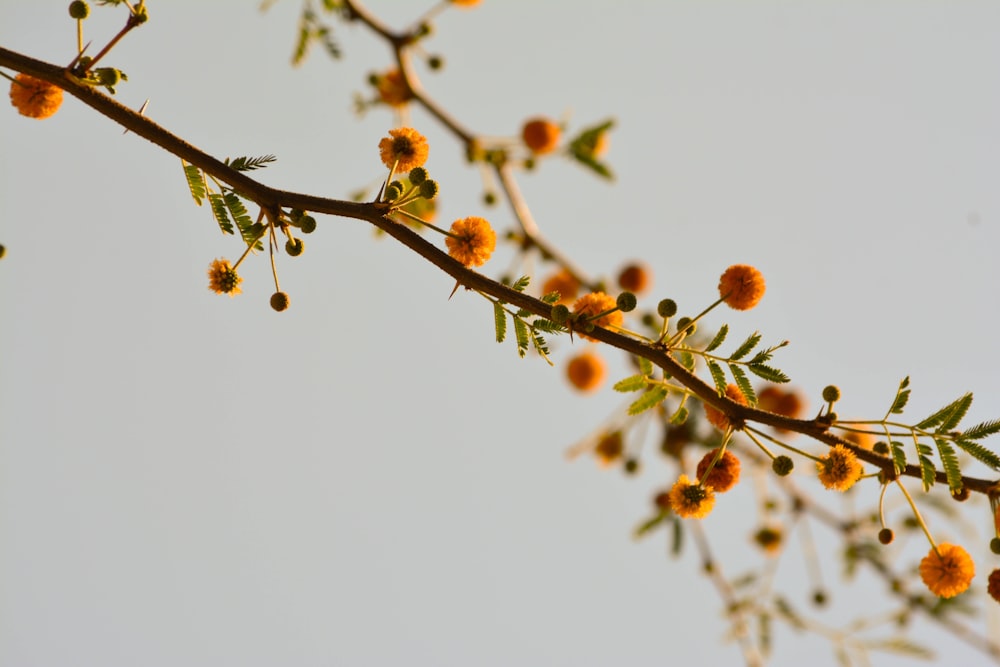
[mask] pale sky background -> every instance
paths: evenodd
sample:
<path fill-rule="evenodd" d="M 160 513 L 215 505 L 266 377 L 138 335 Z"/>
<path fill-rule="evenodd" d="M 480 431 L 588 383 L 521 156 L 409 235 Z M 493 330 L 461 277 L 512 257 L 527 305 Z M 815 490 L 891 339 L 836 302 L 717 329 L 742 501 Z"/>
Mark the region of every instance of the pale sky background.
<path fill-rule="evenodd" d="M 274 314 L 266 254 L 244 265 L 243 295 L 231 300 L 206 290 L 208 262 L 242 251 L 189 197 L 178 160 L 68 98 L 55 118 L 37 123 L 6 108 L 0 120 L 0 241 L 7 249 L 0 278 L 0 666 L 599 665 L 742 664 L 736 646 L 722 641 L 721 603 L 690 550 L 672 561 L 663 534 L 635 543 L 629 535 L 671 473 L 653 457 L 635 480 L 563 453 L 623 403 L 610 389 L 581 398 L 562 379 L 570 341 L 554 339 L 555 369 L 494 342 L 489 304 L 463 292 L 448 300 L 452 280 L 392 240 L 376 240 L 365 223 L 321 217 L 302 258 L 279 257 L 281 285 L 292 296 L 289 312 Z M 627 258 L 647 259 L 656 274 L 655 300 L 670 296 L 692 313 L 712 300 L 720 272 L 731 263 L 753 263 L 767 275 L 763 304 L 745 315 L 721 310 L 705 324 L 792 342 L 775 360 L 818 405 L 821 387 L 837 382 L 845 394 L 840 413 L 875 418 L 885 412 L 901 376 L 912 376 L 914 421 L 968 390 L 977 395 L 968 423 L 1000 416 L 996 351 L 1000 174 L 1000 4 L 991 1 L 691 2 L 486 1 L 474 10 L 443 14 L 427 49 L 445 55 L 447 68 L 424 79 L 432 95 L 476 132 L 513 136 L 526 116 L 570 114 L 573 127 L 617 117 L 609 157 L 619 181 L 609 186 L 568 162 L 551 161 L 520 181 L 544 234 L 589 271 L 611 275 Z M 218 157 L 275 153 L 279 161 L 258 176 L 274 186 L 340 198 L 383 175 L 375 146 L 394 120 L 384 109 L 356 119 L 351 100 L 369 72 L 389 66 L 389 50 L 359 26 L 334 26 L 347 58 L 334 63 L 318 50 L 300 70 L 288 66 L 301 3 L 284 0 L 262 15 L 253 1 L 149 2 L 151 22 L 125 39 L 107 62 L 128 72 L 117 96 L 179 135 Z M 0 2 L 0 44 L 46 61 L 69 62 L 76 44 L 65 1 Z M 459 147 L 419 110 L 411 120 L 431 141 L 430 171 L 442 184 L 440 220 L 483 214 L 501 231 L 513 223 L 507 208 L 483 209 L 478 171 L 465 167 Z M 751 495 L 721 501 L 705 523 L 729 573 L 760 562 L 747 537 L 755 522 Z M 819 619 L 834 625 L 884 599 L 878 580 L 841 584 L 836 540 L 814 525 L 834 606 Z M 778 627 L 773 665 L 835 664 L 826 641 Z M 913 633 L 953 664 L 982 664 L 982 656 L 923 621 Z M 810 613 L 801 557 L 794 547 L 783 556 L 780 589 Z M 401 27 L 430 5 L 411 1 L 370 0 L 370 9 Z M 119 29 L 125 13 L 96 7 L 86 32 L 98 47 Z M 983 543 L 965 543 L 977 560 L 980 600 L 991 561 Z M 982 501 L 964 514 L 984 534 L 987 518 Z M 496 276 L 510 264 L 506 248 L 485 269 Z M 868 483 L 855 500 L 873 505 L 878 487 Z M 900 560 L 913 563 L 927 549 L 917 542 Z M 937 521 L 935 535 L 960 539 L 956 529 Z M 874 653 L 875 665 L 913 664 Z M 614 376 L 629 372 L 609 351 Z"/>

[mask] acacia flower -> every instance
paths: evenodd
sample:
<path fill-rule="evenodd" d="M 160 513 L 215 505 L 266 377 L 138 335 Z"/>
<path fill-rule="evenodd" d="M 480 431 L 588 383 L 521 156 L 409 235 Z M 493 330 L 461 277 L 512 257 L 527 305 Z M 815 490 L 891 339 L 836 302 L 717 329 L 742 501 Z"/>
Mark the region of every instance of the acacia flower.
<path fill-rule="evenodd" d="M 545 295 L 554 292 L 559 292 L 560 298 L 558 302 L 564 304 L 570 302 L 575 299 L 580 287 L 580 283 L 567 270 L 563 268 L 547 278 L 543 284 L 542 289 L 542 294 Z"/>
<path fill-rule="evenodd" d="M 407 172 L 417 167 L 423 166 L 428 157 L 429 149 L 426 138 L 412 128 L 405 127 L 388 131 L 390 136 L 384 138 L 379 142 L 380 156 L 384 164 L 391 169 L 395 166 L 396 170 L 402 172 Z"/>
<path fill-rule="evenodd" d="M 779 527 L 769 526 L 764 526 L 757 531 L 753 536 L 753 541 L 769 555 L 775 555 L 780 551 L 783 541 L 783 533 Z"/>
<path fill-rule="evenodd" d="M 669 493 L 670 508 L 681 518 L 694 518 L 701 519 L 708 515 L 714 506 L 715 499 L 713 489 L 709 486 L 702 486 L 690 480 L 687 476 L 682 474 Z"/>
<path fill-rule="evenodd" d="M 445 242 L 450 256 L 457 260 L 467 267 L 483 265 L 489 258 L 496 246 L 496 235 L 489 222 L 480 217 L 471 216 L 463 219 L 456 220 L 452 225 L 450 231 L 451 235 L 446 237 Z"/>
<path fill-rule="evenodd" d="M 624 452 L 624 445 L 622 435 L 620 431 L 614 431 L 609 433 L 604 434 L 597 443 L 594 449 L 594 453 L 597 458 L 599 463 L 604 467 L 609 467 L 617 462 L 622 456 Z"/>
<path fill-rule="evenodd" d="M 451 3 L 455 5 L 460 7 L 467 8 L 475 6 L 479 4 L 482 0 L 450 0 Z"/>
<path fill-rule="evenodd" d="M 842 445 L 836 445 L 816 463 L 819 479 L 825 488 L 843 492 L 850 488 L 859 480 L 863 473 L 863 469 L 854 452 Z"/>
<path fill-rule="evenodd" d="M 652 285 L 652 277 L 650 269 L 641 263 L 634 263 L 628 265 L 621 270 L 617 278 L 618 285 L 624 290 L 632 292 L 638 295 L 646 291 Z"/>
<path fill-rule="evenodd" d="M 713 488 L 716 493 L 723 493 L 731 489 L 739 480 L 741 464 L 736 456 L 727 450 L 722 455 L 704 480 L 704 484 Z M 714 449 L 703 456 L 697 467 L 697 479 L 701 481 L 709 467 L 719 449 Z"/>
<path fill-rule="evenodd" d="M 920 574 L 924 583 L 931 592 L 942 598 L 950 598 L 962 593 L 968 589 L 975 573 L 974 562 L 966 551 L 960 546 L 942 542 L 936 549 L 932 548 L 926 557 L 921 560 L 919 567 Z"/>
<path fill-rule="evenodd" d="M 582 296 L 574 303 L 573 312 L 582 318 L 588 318 L 589 322 L 596 326 L 607 328 L 621 326 L 623 319 L 622 313 L 617 310 L 617 300 L 603 292 L 594 292 Z M 580 332 L 580 337 L 589 340 L 597 340 Z M 602 313 L 606 313 L 595 319 L 589 319 Z"/>
<path fill-rule="evenodd" d="M 720 295 L 727 305 L 736 310 L 748 310 L 754 307 L 764 295 L 765 289 L 765 280 L 760 271 L 749 265 L 739 264 L 728 267 L 722 275 L 718 286 Z"/>
<path fill-rule="evenodd" d="M 716 408 L 706 403 L 704 409 L 706 419 L 720 430 L 725 431 L 731 424 L 727 416 Z M 746 398 L 735 384 L 729 384 L 726 389 L 726 396 L 732 400 L 743 405 L 748 405 Z"/>
<path fill-rule="evenodd" d="M 799 393 L 793 390 L 787 391 L 775 385 L 768 385 L 757 392 L 757 407 L 763 410 L 791 418 L 799 418 L 805 409 L 805 404 Z M 787 430 L 775 427 L 777 431 L 786 432 Z"/>
<path fill-rule="evenodd" d="M 600 356 L 592 352 L 584 352 L 569 360 L 566 371 L 570 383 L 577 389 L 583 392 L 590 392 L 600 387 L 606 377 L 606 365 Z"/>
<path fill-rule="evenodd" d="M 63 99 L 63 90 L 45 81 L 20 72 L 11 83 L 9 94 L 13 106 L 17 108 L 20 114 L 31 118 L 44 119 L 53 115 L 58 111 Z"/>
<path fill-rule="evenodd" d="M 994 569 L 989 576 L 988 581 L 988 592 L 991 597 L 998 602 L 1000 602 L 1000 569 Z"/>
<path fill-rule="evenodd" d="M 550 153 L 558 147 L 561 131 L 557 124 L 544 118 L 535 118 L 526 122 L 522 129 L 522 138 L 525 144 L 534 154 L 539 155 Z"/>
<path fill-rule="evenodd" d="M 398 107 L 405 106 L 408 101 L 412 98 L 412 94 L 400 70 L 394 68 L 376 77 L 375 84 L 381 101 L 389 106 Z"/>
<path fill-rule="evenodd" d="M 209 283 L 209 289 L 217 294 L 228 294 L 233 297 L 241 292 L 239 285 L 243 280 L 237 273 L 228 260 L 220 258 L 212 261 L 208 271 Z"/>

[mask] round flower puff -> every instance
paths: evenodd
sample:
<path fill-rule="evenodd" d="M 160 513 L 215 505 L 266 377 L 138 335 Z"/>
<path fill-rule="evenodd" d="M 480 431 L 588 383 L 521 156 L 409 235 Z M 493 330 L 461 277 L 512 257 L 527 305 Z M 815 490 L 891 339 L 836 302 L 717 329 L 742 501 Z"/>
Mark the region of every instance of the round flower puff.
<path fill-rule="evenodd" d="M 1000 602 L 1000 568 L 999 568 L 992 571 L 988 578 L 988 592 L 991 597 L 998 602 Z"/>
<path fill-rule="evenodd" d="M 480 217 L 473 216 L 457 220 L 452 225 L 450 231 L 451 236 L 446 237 L 445 242 L 450 256 L 457 260 L 467 267 L 482 265 L 488 260 L 496 246 L 496 235 L 489 222 Z"/>
<path fill-rule="evenodd" d="M 842 445 L 835 445 L 830 451 L 817 462 L 818 478 L 825 488 L 842 492 L 852 487 L 863 474 L 863 469 L 854 452 Z"/>
<path fill-rule="evenodd" d="M 11 83 L 9 94 L 12 104 L 21 115 L 37 119 L 44 119 L 52 116 L 58 111 L 63 99 L 63 90 L 45 81 L 20 72 Z"/>
<path fill-rule="evenodd" d="M 239 285 L 243 280 L 237 273 L 228 260 L 220 258 L 212 261 L 207 273 L 209 280 L 209 289 L 217 294 L 228 294 L 232 297 L 242 292 Z"/>
<path fill-rule="evenodd" d="M 714 506 L 715 499 L 713 489 L 709 486 L 701 486 L 695 482 L 694 483 L 685 475 L 681 475 L 669 493 L 670 508 L 681 518 L 692 518 L 701 519 L 708 515 Z"/>
<path fill-rule="evenodd" d="M 720 430 L 725 431 L 731 425 L 727 416 L 717 409 L 706 403 L 704 406 L 705 417 L 710 423 Z M 735 384 L 729 384 L 726 389 L 726 396 L 732 400 L 743 405 L 748 405 L 746 398 Z"/>
<path fill-rule="evenodd" d="M 704 481 L 705 486 L 711 486 L 716 493 L 723 493 L 731 489 L 739 480 L 741 464 L 736 456 L 727 450 L 722 455 Z M 702 458 L 697 467 L 697 479 L 701 480 L 719 449 L 713 449 Z"/>
<path fill-rule="evenodd" d="M 583 318 L 591 318 L 606 311 L 612 311 L 594 319 L 587 320 L 596 326 L 607 328 L 614 327 L 620 327 L 623 321 L 623 314 L 617 310 L 617 300 L 603 292 L 594 292 L 582 296 L 574 303 L 573 312 Z M 578 331 L 581 338 L 588 340 L 596 340 L 596 339 Z"/>
<path fill-rule="evenodd" d="M 559 292 L 560 296 L 558 303 L 565 304 L 570 302 L 575 299 L 580 287 L 580 283 L 565 269 L 561 269 L 544 281 L 542 288 L 542 294 L 545 295 L 554 292 Z"/>
<path fill-rule="evenodd" d="M 398 172 L 407 172 L 417 167 L 423 166 L 428 157 L 429 149 L 426 138 L 412 128 L 405 127 L 388 131 L 390 136 L 382 139 L 379 144 L 380 156 L 384 164 L 391 169 L 394 165 Z"/>
<path fill-rule="evenodd" d="M 411 91 L 406 84 L 402 74 L 399 70 L 394 68 L 377 77 L 376 85 L 380 100 L 387 105 L 395 107 L 403 107 L 412 97 Z"/>
<path fill-rule="evenodd" d="M 622 456 L 624 452 L 624 445 L 621 431 L 614 431 L 601 436 L 594 449 L 594 453 L 597 458 L 599 463 L 604 467 L 609 467 L 615 464 Z"/>
<path fill-rule="evenodd" d="M 592 352 L 584 352 L 569 360 L 566 371 L 570 383 L 577 389 L 583 392 L 588 392 L 598 389 L 603 382 L 606 375 L 606 365 L 600 356 Z"/>
<path fill-rule="evenodd" d="M 535 118 L 526 122 L 522 129 L 522 138 L 525 144 L 534 154 L 539 155 L 550 153 L 557 149 L 560 140 L 561 130 L 557 124 L 544 118 Z"/>
<path fill-rule="evenodd" d="M 921 560 L 919 567 L 921 578 L 929 590 L 936 595 L 943 598 L 953 597 L 967 590 L 975 574 L 974 562 L 966 551 L 960 546 L 947 543 L 943 543 L 938 546 L 936 551 L 932 548 L 928 555 Z"/>
<path fill-rule="evenodd" d="M 738 264 L 728 267 L 721 277 L 718 288 L 720 295 L 727 305 L 736 310 L 748 310 L 754 307 L 763 297 L 765 290 L 765 281 L 760 271 L 749 265 Z"/>

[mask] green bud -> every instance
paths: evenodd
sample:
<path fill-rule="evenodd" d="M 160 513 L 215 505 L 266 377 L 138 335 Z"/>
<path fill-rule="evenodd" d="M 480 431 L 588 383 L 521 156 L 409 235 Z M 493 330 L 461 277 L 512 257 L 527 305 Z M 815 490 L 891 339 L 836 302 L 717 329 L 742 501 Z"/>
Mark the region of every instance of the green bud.
<path fill-rule="evenodd" d="M 495 205 L 497 201 L 497 197 L 495 193 L 491 191 L 483 193 L 483 201 L 485 205 L 490 206 Z"/>
<path fill-rule="evenodd" d="M 660 301 L 657 307 L 657 311 L 660 317 L 667 318 L 674 316 L 677 311 L 677 305 L 675 301 L 671 299 L 665 299 Z"/>
<path fill-rule="evenodd" d="M 890 451 L 889 447 L 887 443 L 883 441 L 877 441 L 873 446 L 873 452 L 883 456 L 888 456 Z"/>
<path fill-rule="evenodd" d="M 300 219 L 305 215 L 305 211 L 296 208 L 290 210 L 288 214 L 290 219 L 294 222 L 296 222 Z"/>
<path fill-rule="evenodd" d="M 837 401 L 840 399 L 841 395 L 840 389 L 834 385 L 827 385 L 822 392 L 822 397 L 825 402 L 832 403 Z"/>
<path fill-rule="evenodd" d="M 118 84 L 122 78 L 122 73 L 118 70 L 114 68 L 97 68 L 94 72 L 98 79 L 101 85 L 108 87 L 112 87 Z"/>
<path fill-rule="evenodd" d="M 310 234 L 315 231 L 317 224 L 316 220 L 311 216 L 305 215 L 307 216 L 303 216 L 299 222 L 299 227 L 304 234 Z"/>
<path fill-rule="evenodd" d="M 285 247 L 286 253 L 290 256 L 295 257 L 301 255 L 304 250 L 304 242 L 300 239 L 290 239 L 286 242 Z"/>
<path fill-rule="evenodd" d="M 433 199 L 437 194 L 439 190 L 439 187 L 437 182 L 433 180 L 426 180 L 419 185 L 420 195 L 425 199 Z"/>
<path fill-rule="evenodd" d="M 1 243 L 0 245 L 0 259 L 2 259 L 5 255 L 5 248 Z"/>
<path fill-rule="evenodd" d="M 256 222 L 248 229 L 248 233 L 251 238 L 258 239 L 263 235 L 265 229 L 263 223 Z"/>
<path fill-rule="evenodd" d="M 818 606 L 824 606 L 827 601 L 827 597 L 824 591 L 819 590 L 814 593 L 813 598 L 814 603 Z"/>
<path fill-rule="evenodd" d="M 630 312 L 636 308 L 637 302 L 636 296 L 632 292 L 624 291 L 617 297 L 616 302 L 618 309 L 623 312 Z"/>
<path fill-rule="evenodd" d="M 427 180 L 428 175 L 426 169 L 422 167 L 416 167 L 409 171 L 408 177 L 410 181 L 414 186 L 418 186 L 422 183 Z"/>
<path fill-rule="evenodd" d="M 624 461 L 623 469 L 625 473 L 629 475 L 634 475 L 638 473 L 640 469 L 640 463 L 637 459 L 633 458 L 629 458 Z"/>
<path fill-rule="evenodd" d="M 784 454 L 775 458 L 772 463 L 772 470 L 779 476 L 786 476 L 791 473 L 794 467 L 794 463 L 792 459 Z"/>
<path fill-rule="evenodd" d="M 641 321 L 644 326 L 651 328 L 657 326 L 657 322 L 655 316 L 650 312 L 645 312 L 642 316 Z"/>
<path fill-rule="evenodd" d="M 550 319 L 557 324 L 563 324 L 569 319 L 571 314 L 568 307 L 562 304 L 553 305 L 550 315 Z"/>
<path fill-rule="evenodd" d="M 78 20 L 83 20 L 89 17 L 90 11 L 89 5 L 82 0 L 76 0 L 71 2 L 68 9 L 71 17 Z"/>
<path fill-rule="evenodd" d="M 442 56 L 438 55 L 433 55 L 428 58 L 428 67 L 432 70 L 440 70 L 444 65 L 444 60 Z"/>
<path fill-rule="evenodd" d="M 270 306 L 276 311 L 280 312 L 286 310 L 289 305 L 289 296 L 283 292 L 275 292 L 270 298 Z"/>
<path fill-rule="evenodd" d="M 992 553 L 1000 555 L 1000 538 L 995 537 L 990 540 L 990 549 Z"/>
<path fill-rule="evenodd" d="M 685 332 L 687 336 L 694 334 L 697 328 L 697 324 L 689 317 L 683 317 L 677 320 L 677 332 Z"/>

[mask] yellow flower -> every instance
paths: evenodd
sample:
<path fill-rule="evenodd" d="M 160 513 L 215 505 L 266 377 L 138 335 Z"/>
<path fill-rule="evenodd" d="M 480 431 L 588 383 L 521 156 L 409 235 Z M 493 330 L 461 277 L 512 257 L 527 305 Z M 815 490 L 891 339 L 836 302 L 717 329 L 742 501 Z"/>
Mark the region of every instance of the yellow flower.
<path fill-rule="evenodd" d="M 825 488 L 843 492 L 852 487 L 863 474 L 863 468 L 853 452 L 842 445 L 835 445 L 826 456 L 816 463 L 819 479 Z"/>
<path fill-rule="evenodd" d="M 733 454 L 727 450 L 722 455 L 704 481 L 704 485 L 712 487 L 715 492 L 723 493 L 731 489 L 739 480 L 741 465 L 739 459 Z M 716 455 L 718 449 L 714 449 L 702 458 L 697 467 L 697 479 L 701 480 Z"/>
<path fill-rule="evenodd" d="M 543 118 L 535 118 L 526 122 L 522 129 L 522 138 L 525 144 L 533 153 L 540 155 L 552 152 L 558 147 L 561 131 L 558 125 L 551 121 Z"/>
<path fill-rule="evenodd" d="M 670 508 L 681 518 L 694 518 L 701 519 L 708 515 L 714 506 L 715 499 L 713 489 L 708 486 L 701 486 L 696 483 L 692 483 L 686 475 L 681 475 L 669 493 Z"/>
<path fill-rule="evenodd" d="M 730 426 L 730 422 L 727 416 L 712 406 L 705 403 L 704 410 L 706 419 L 720 430 L 724 431 Z M 729 384 L 726 389 L 726 394 L 728 398 L 743 405 L 747 405 L 747 400 L 739 389 L 735 384 Z"/>
<path fill-rule="evenodd" d="M 483 265 L 489 258 L 496 246 L 496 235 L 488 221 L 480 217 L 473 216 L 457 220 L 452 225 L 450 231 L 451 236 L 446 237 L 445 242 L 448 248 L 449 255 L 467 267 Z"/>
<path fill-rule="evenodd" d="M 559 292 L 560 296 L 558 303 L 565 304 L 570 302 L 575 299 L 580 287 L 580 283 L 565 269 L 561 269 L 544 281 L 542 288 L 542 294 L 545 295 L 554 292 Z"/>
<path fill-rule="evenodd" d="M 13 106 L 17 108 L 20 114 L 31 118 L 44 119 L 53 115 L 58 111 L 63 99 L 63 90 L 49 83 L 20 72 L 11 83 L 9 95 Z"/>
<path fill-rule="evenodd" d="M 617 303 L 616 299 L 602 292 L 594 292 L 582 296 L 574 303 L 573 312 L 584 318 L 591 318 L 601 313 L 617 308 Z M 596 326 L 607 328 L 621 326 L 623 319 L 622 313 L 616 309 L 595 319 L 588 319 L 588 321 Z M 583 333 L 578 333 L 583 338 L 589 340 L 597 340 Z"/>
<path fill-rule="evenodd" d="M 232 297 L 242 292 L 239 285 L 243 280 L 237 273 L 228 260 L 220 258 L 212 261 L 208 271 L 209 283 L 209 289 L 217 294 L 228 294 Z"/>
<path fill-rule="evenodd" d="M 615 431 L 603 435 L 595 446 L 594 453 L 597 458 L 599 463 L 604 467 L 609 467 L 617 462 L 622 456 L 624 452 L 624 447 L 622 435 L 620 431 Z"/>
<path fill-rule="evenodd" d="M 606 367 L 602 357 L 592 352 L 585 352 L 569 360 L 567 367 L 567 376 L 571 384 L 577 389 L 584 392 L 593 391 L 600 387 L 606 375 Z"/>
<path fill-rule="evenodd" d="M 412 98 L 412 94 L 402 74 L 399 70 L 394 68 L 376 77 L 376 85 L 379 96 L 382 102 L 390 106 L 397 107 L 403 106 Z"/>
<path fill-rule="evenodd" d="M 790 418 L 799 418 L 806 408 L 804 401 L 798 392 L 791 390 L 787 391 L 775 385 L 768 385 L 757 392 L 757 408 Z M 777 428 L 779 432 L 788 432 L 783 429 Z"/>
<path fill-rule="evenodd" d="M 620 272 L 617 278 L 618 285 L 624 290 L 632 292 L 638 295 L 643 293 L 651 287 L 652 281 L 652 274 L 648 267 L 639 263 L 632 263 L 623 268 Z"/>
<path fill-rule="evenodd" d="M 482 0 L 450 0 L 451 3 L 457 6 L 465 8 L 469 8 L 478 5 Z"/>
<path fill-rule="evenodd" d="M 732 308 L 738 310 L 748 310 L 754 307 L 758 303 L 765 293 L 765 281 L 761 272 L 752 266 L 739 264 L 731 266 L 722 274 L 718 287 L 721 298 Z"/>
<path fill-rule="evenodd" d="M 407 172 L 417 167 L 423 166 L 428 156 L 429 148 L 425 137 L 411 128 L 400 128 L 389 131 L 390 137 L 386 137 L 381 140 L 379 146 L 381 159 L 386 166 L 391 168 L 395 165 L 397 172 Z"/>
<path fill-rule="evenodd" d="M 919 568 L 921 578 L 929 590 L 936 595 L 943 598 L 950 598 L 962 593 L 968 589 L 975 573 L 974 562 L 966 551 L 960 546 L 947 543 L 943 543 L 938 546 L 936 551 L 932 548 L 928 555 L 922 559 Z"/>

